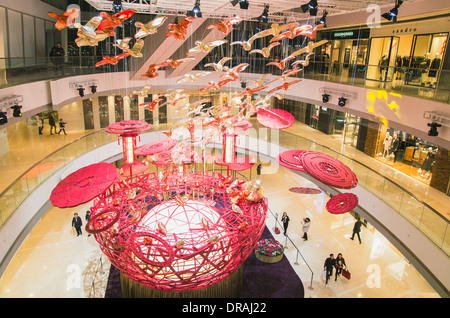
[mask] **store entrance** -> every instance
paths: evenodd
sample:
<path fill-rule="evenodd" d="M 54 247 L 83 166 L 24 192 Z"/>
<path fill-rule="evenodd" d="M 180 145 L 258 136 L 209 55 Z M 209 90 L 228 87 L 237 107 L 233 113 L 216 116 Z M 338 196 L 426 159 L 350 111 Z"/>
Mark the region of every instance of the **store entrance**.
<path fill-rule="evenodd" d="M 370 41 L 370 51 L 366 79 L 371 80 L 383 82 L 391 82 L 394 78 L 398 47 L 399 45 L 399 37 L 381 37 L 377 38 L 372 38 Z"/>

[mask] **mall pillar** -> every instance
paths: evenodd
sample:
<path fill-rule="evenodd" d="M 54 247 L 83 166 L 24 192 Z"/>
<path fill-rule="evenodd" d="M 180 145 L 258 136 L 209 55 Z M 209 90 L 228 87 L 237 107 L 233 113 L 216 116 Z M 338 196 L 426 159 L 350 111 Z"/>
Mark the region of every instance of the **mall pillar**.
<path fill-rule="evenodd" d="M 436 189 L 445 193 L 449 191 L 448 186 L 449 188 L 450 172 L 450 151 L 446 149 L 442 148 L 438 148 L 435 159 L 432 172 L 432 177 L 430 182 L 430 186 Z"/>
<path fill-rule="evenodd" d="M 360 123 L 356 148 L 363 152 L 371 157 L 375 157 L 377 148 L 377 144 L 379 137 L 379 124 L 373 122 L 366 119 L 361 118 Z"/>

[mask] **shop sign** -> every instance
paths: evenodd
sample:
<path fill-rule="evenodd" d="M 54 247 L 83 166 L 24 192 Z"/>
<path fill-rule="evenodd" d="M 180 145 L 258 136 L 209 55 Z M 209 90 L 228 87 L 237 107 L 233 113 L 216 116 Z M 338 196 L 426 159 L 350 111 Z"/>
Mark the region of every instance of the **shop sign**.
<path fill-rule="evenodd" d="M 359 29 L 355 30 L 349 30 L 332 32 L 331 35 L 331 39 L 350 39 L 365 38 L 369 38 L 370 30 L 371 29 Z"/>

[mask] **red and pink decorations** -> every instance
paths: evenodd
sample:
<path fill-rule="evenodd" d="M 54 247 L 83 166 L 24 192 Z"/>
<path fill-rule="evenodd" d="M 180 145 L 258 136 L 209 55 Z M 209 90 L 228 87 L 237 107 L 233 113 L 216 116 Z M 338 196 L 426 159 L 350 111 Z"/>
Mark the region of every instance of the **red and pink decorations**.
<path fill-rule="evenodd" d="M 253 157 L 247 157 L 249 156 L 241 157 L 237 157 L 231 162 L 224 162 L 222 157 L 217 155 L 214 159 L 214 163 L 218 165 L 225 166 L 227 166 L 230 170 L 235 171 L 244 171 L 249 169 L 253 167 L 257 160 Z"/>
<path fill-rule="evenodd" d="M 226 133 L 222 135 L 222 162 L 225 163 L 231 163 L 235 161 L 236 159 L 236 140 L 238 135 L 234 133 Z"/>
<path fill-rule="evenodd" d="M 135 154 L 138 156 L 150 156 L 159 153 L 167 151 L 174 147 L 177 142 L 175 139 L 171 138 L 165 138 L 148 143 L 136 149 Z"/>
<path fill-rule="evenodd" d="M 294 116 L 290 113 L 284 110 L 280 109 L 268 109 L 260 108 L 257 113 L 257 121 L 262 125 L 268 128 L 275 129 L 284 129 L 288 128 L 294 124 L 295 120 Z"/>
<path fill-rule="evenodd" d="M 120 176 L 115 166 L 109 163 L 97 163 L 82 168 L 72 173 L 58 183 L 58 184 L 53 190 L 50 197 L 50 201 L 53 205 L 61 208 L 78 206 L 79 205 L 90 201 L 102 193 L 116 182 L 120 181 Z"/>
<path fill-rule="evenodd" d="M 288 190 L 294 193 L 307 194 L 319 194 L 323 192 L 320 189 L 304 187 L 293 187 Z"/>
<path fill-rule="evenodd" d="M 327 202 L 326 207 L 326 208 L 330 213 L 335 214 L 342 214 L 350 211 L 355 208 L 358 204 L 358 197 L 355 195 L 351 193 L 342 193 L 333 197 Z"/>
<path fill-rule="evenodd" d="M 356 176 L 350 168 L 340 161 L 328 155 L 318 152 L 310 151 L 302 152 L 299 157 L 302 167 L 313 177 L 331 186 L 342 189 L 350 189 L 356 187 L 358 180 Z"/>
<path fill-rule="evenodd" d="M 109 133 L 118 134 L 122 137 L 123 149 L 123 155 L 124 165 L 120 167 L 122 175 L 132 175 L 134 171 L 140 173 L 146 170 L 141 162 L 137 162 L 136 157 L 135 151 L 136 147 L 136 138 L 140 133 L 151 129 L 152 125 L 149 124 L 144 121 L 128 120 L 114 123 L 105 128 L 105 131 Z"/>
<path fill-rule="evenodd" d="M 98 196 L 93 205 L 91 219 L 86 226 L 86 231 L 93 234 L 101 249 L 111 262 L 122 274 L 144 286 L 159 290 L 178 292 L 201 289 L 215 284 L 230 276 L 245 260 L 253 250 L 264 228 L 267 210 L 267 200 L 261 196 L 257 196 L 251 192 L 259 190 L 255 184 L 241 183 L 236 179 L 228 179 L 217 173 L 180 173 L 175 170 L 167 170 L 158 174 L 154 173 L 135 176 L 116 183 L 114 187 Z M 243 194 L 238 202 L 232 200 L 231 194 L 237 192 Z"/>
<path fill-rule="evenodd" d="M 282 166 L 293 170 L 300 171 L 305 171 L 305 170 L 300 163 L 300 159 L 299 158 L 300 154 L 304 152 L 303 150 L 290 150 L 280 153 L 277 157 L 277 162 Z"/>

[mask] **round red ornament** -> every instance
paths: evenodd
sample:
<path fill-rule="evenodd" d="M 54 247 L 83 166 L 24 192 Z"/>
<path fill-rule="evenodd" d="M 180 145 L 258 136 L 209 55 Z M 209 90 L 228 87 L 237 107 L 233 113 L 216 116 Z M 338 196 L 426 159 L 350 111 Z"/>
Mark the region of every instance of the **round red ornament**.
<path fill-rule="evenodd" d="M 358 197 L 355 195 L 351 193 L 342 193 L 333 197 L 327 202 L 326 207 L 326 208 L 330 213 L 335 214 L 340 214 L 345 213 L 350 211 L 356 207 L 358 203 Z"/>

